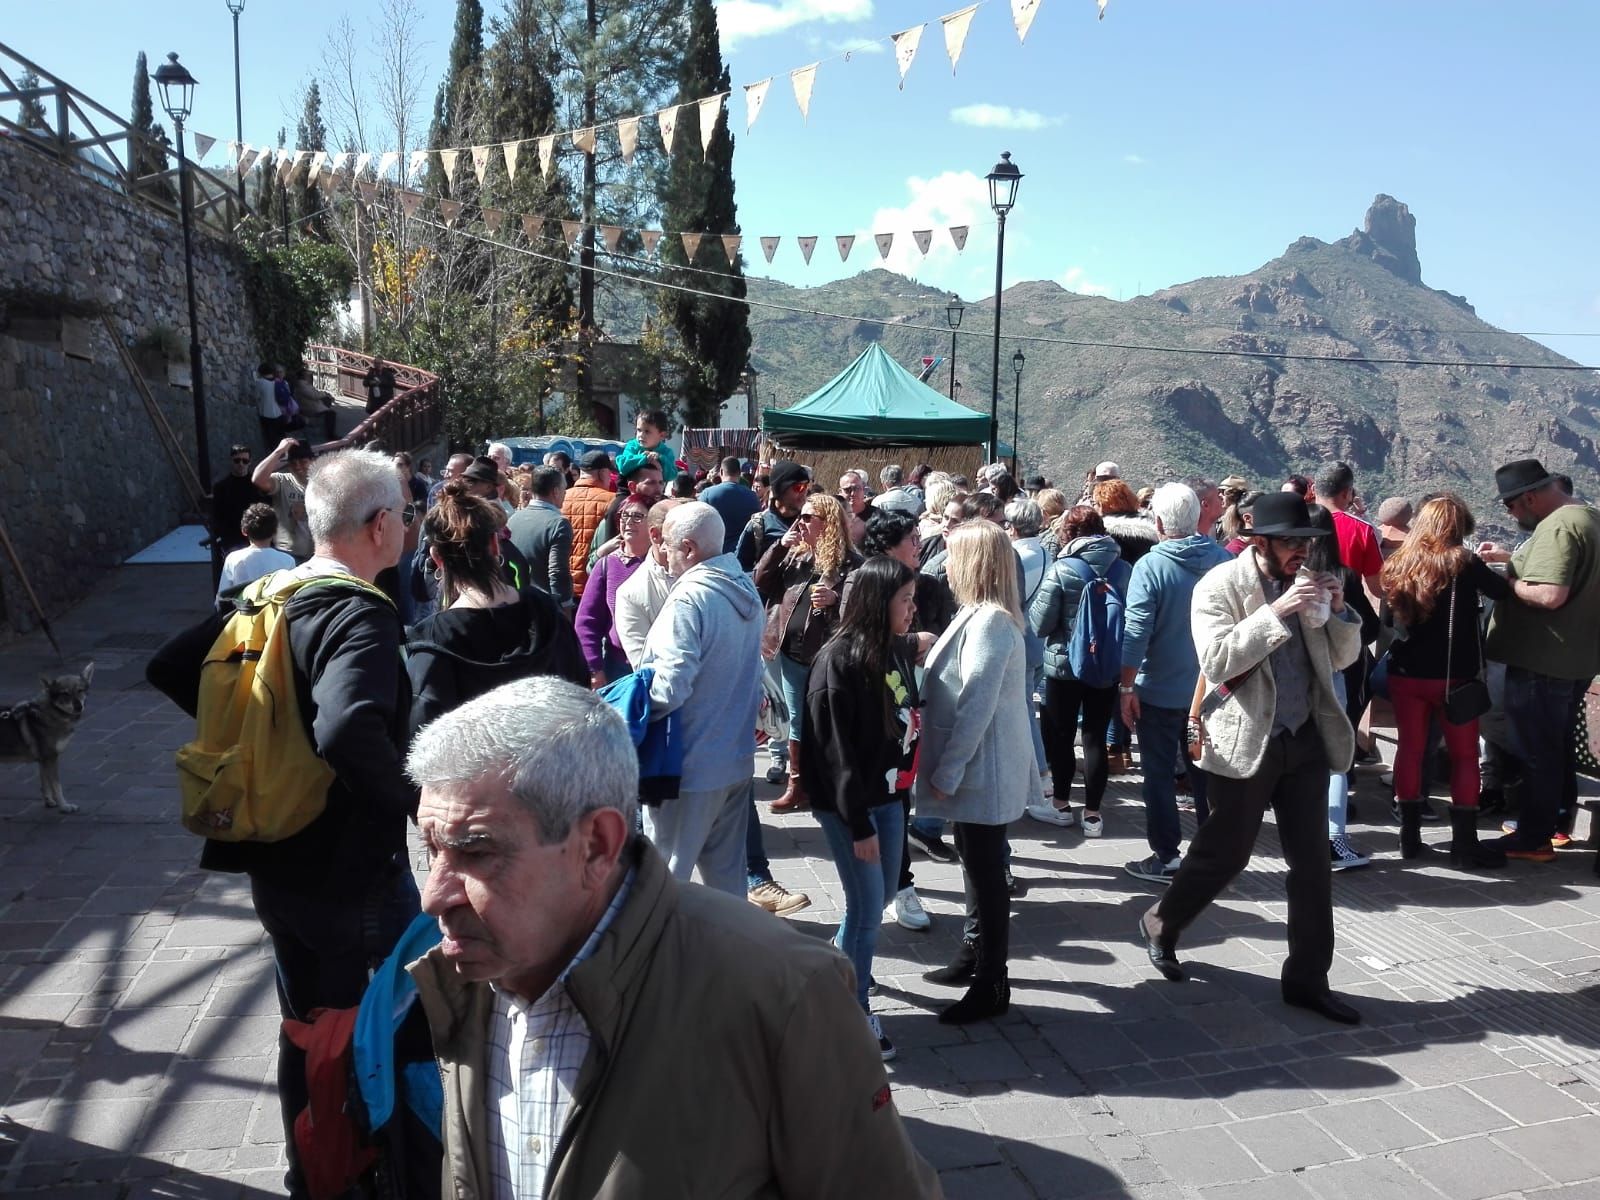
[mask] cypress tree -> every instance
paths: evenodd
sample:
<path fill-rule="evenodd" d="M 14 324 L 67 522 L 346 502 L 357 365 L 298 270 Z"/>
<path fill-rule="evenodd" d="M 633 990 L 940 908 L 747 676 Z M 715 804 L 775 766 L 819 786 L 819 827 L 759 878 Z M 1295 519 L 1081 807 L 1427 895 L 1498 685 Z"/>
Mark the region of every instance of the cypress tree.
<path fill-rule="evenodd" d="M 18 124 L 27 129 L 38 131 L 50 129 L 50 124 L 40 99 L 30 97 L 22 99 L 19 103 Z M 17 80 L 17 90 L 26 90 L 40 86 L 39 76 L 29 70 L 22 73 Z"/>
<path fill-rule="evenodd" d="M 663 227 L 670 231 L 661 244 L 668 282 L 716 294 L 716 298 L 663 289 L 659 302 L 663 317 L 669 321 L 694 367 L 685 373 L 681 396 L 686 422 L 697 423 L 714 419 L 722 400 L 733 392 L 747 363 L 751 341 L 741 253 L 730 266 L 719 237 L 738 232 L 732 162 L 734 146 L 727 115 L 720 120 L 703 159 L 696 151 L 701 142 L 697 110 L 691 105 L 679 110 L 678 149 L 673 155 L 663 206 Z M 729 90 L 730 76 L 722 60 L 716 13 L 712 0 L 689 0 L 688 36 L 683 51 L 678 98 L 681 103 Z M 706 234 L 692 264 L 687 261 L 679 232 Z"/>
<path fill-rule="evenodd" d="M 457 0 L 455 24 L 447 65 L 436 96 L 428 146 L 433 149 L 454 147 L 461 132 L 461 106 L 464 90 L 477 79 L 484 52 L 482 0 Z M 430 161 L 427 184 L 428 190 L 436 193 L 443 190 L 444 183 L 441 170 Z"/>
<path fill-rule="evenodd" d="M 163 127 L 154 120 L 150 83 L 146 54 L 142 50 L 137 54 L 131 100 L 130 125 L 137 136 L 130 140 L 127 163 L 136 179 L 159 174 L 165 170 L 167 159 L 165 150 L 170 144 Z M 164 180 L 146 186 L 146 190 L 170 201 L 175 200 L 177 193 L 175 183 Z"/>
<path fill-rule="evenodd" d="M 325 151 L 327 135 L 321 111 L 321 98 L 319 84 L 314 79 L 309 85 L 305 94 L 302 114 L 297 124 L 296 147 L 301 150 Z M 327 224 L 323 196 L 309 172 L 298 190 L 296 209 L 303 227 L 320 239 L 327 240 Z"/>

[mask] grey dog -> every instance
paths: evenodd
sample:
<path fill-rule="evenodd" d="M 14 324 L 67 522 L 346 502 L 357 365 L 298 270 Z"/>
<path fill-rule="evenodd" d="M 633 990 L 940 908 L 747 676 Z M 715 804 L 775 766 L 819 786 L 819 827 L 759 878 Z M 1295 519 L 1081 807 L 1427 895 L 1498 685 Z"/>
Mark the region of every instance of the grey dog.
<path fill-rule="evenodd" d="M 41 677 L 42 691 L 36 697 L 0 711 L 0 762 L 37 762 L 44 804 L 65 813 L 77 812 L 77 806 L 65 801 L 59 777 L 59 759 L 84 714 L 87 695 L 94 668 L 92 661 L 78 673 Z"/>

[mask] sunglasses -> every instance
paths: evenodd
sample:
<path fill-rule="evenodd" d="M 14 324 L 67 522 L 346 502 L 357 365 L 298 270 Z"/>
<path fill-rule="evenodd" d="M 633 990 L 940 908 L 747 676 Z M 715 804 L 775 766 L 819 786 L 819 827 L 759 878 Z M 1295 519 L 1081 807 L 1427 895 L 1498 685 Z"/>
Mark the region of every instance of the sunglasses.
<path fill-rule="evenodd" d="M 807 522 L 821 519 L 819 514 L 812 512 L 804 512 L 799 515 L 798 520 Z"/>
<path fill-rule="evenodd" d="M 369 516 L 364 524 L 373 522 L 382 512 L 398 511 L 403 527 L 410 527 L 413 523 L 417 514 L 416 505 L 409 503 L 398 510 L 386 507 L 376 510 Z"/>
<path fill-rule="evenodd" d="M 1267 535 L 1267 540 L 1290 550 L 1307 548 L 1313 539 L 1307 536 L 1273 536 Z"/>
<path fill-rule="evenodd" d="M 239 464 L 248 465 L 251 460 L 250 456 L 238 456 L 232 458 L 231 461 L 234 464 Z"/>

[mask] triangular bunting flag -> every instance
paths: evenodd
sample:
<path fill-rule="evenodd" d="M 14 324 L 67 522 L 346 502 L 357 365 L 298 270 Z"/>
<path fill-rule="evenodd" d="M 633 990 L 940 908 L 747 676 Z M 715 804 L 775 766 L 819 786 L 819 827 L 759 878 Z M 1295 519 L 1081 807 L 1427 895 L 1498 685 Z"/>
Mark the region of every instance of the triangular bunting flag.
<path fill-rule="evenodd" d="M 442 198 L 439 202 L 439 213 L 447 225 L 453 225 L 460 216 L 463 206 L 460 201 Z"/>
<path fill-rule="evenodd" d="M 933 231 L 930 229 L 912 230 L 913 240 L 922 254 L 927 254 L 930 248 Z"/>
<path fill-rule="evenodd" d="M 576 244 L 583 230 L 583 226 L 581 222 L 569 220 L 563 220 L 561 224 L 565 240 L 570 251 Z"/>
<path fill-rule="evenodd" d="M 453 185 L 453 179 L 459 152 L 454 149 L 440 149 L 438 153 L 444 176 L 444 180 L 447 187 Z"/>
<path fill-rule="evenodd" d="M 244 145 L 238 160 L 237 172 L 241 177 L 249 172 L 256 162 L 259 156 L 259 152 Z"/>
<path fill-rule="evenodd" d="M 968 235 L 969 229 L 968 225 L 957 226 L 949 227 L 950 236 L 958 251 L 964 250 Z"/>
<path fill-rule="evenodd" d="M 797 240 L 805 262 L 809 266 L 816 243 L 819 239 L 815 236 L 799 236 Z"/>
<path fill-rule="evenodd" d="M 406 182 L 419 181 L 422 172 L 426 165 L 429 154 L 427 149 L 411 151 L 408 163 L 406 175 Z"/>
<path fill-rule="evenodd" d="M 243 144 L 230 140 L 227 144 L 227 149 L 226 151 L 228 159 L 234 168 L 237 168 L 243 149 Z"/>
<path fill-rule="evenodd" d="M 709 154 L 709 147 L 715 132 L 727 92 L 703 99 L 698 102 L 698 110 L 703 156 Z"/>
<path fill-rule="evenodd" d="M 514 182 L 518 156 L 520 151 L 521 142 L 507 142 L 502 145 L 508 179 Z"/>
<path fill-rule="evenodd" d="M 600 230 L 604 244 L 608 252 L 613 253 L 617 251 L 623 231 L 620 226 L 610 225 L 602 225 Z"/>
<path fill-rule="evenodd" d="M 370 205 L 376 202 L 378 191 L 376 183 L 366 180 L 361 180 L 356 185 L 357 192 L 364 203 Z"/>
<path fill-rule="evenodd" d="M 773 80 L 769 77 L 757 83 L 744 85 L 744 89 L 747 109 L 747 132 L 749 132 L 760 113 Z"/>
<path fill-rule="evenodd" d="M 915 57 L 925 25 L 919 25 L 892 35 L 891 39 L 894 45 L 895 55 L 900 77 L 899 87 L 903 89 L 904 81 Z"/>
<path fill-rule="evenodd" d="M 336 178 L 332 170 L 325 166 L 317 177 L 317 185 L 326 193 L 331 193 L 335 187 Z"/>
<path fill-rule="evenodd" d="M 312 154 L 308 169 L 308 181 L 320 177 L 325 162 L 328 156 L 325 151 L 317 151 Z"/>
<path fill-rule="evenodd" d="M 617 123 L 617 132 L 623 160 L 626 164 L 631 164 L 637 146 L 640 118 L 636 116 L 621 119 Z"/>
<path fill-rule="evenodd" d="M 506 214 L 503 210 L 492 208 L 483 208 L 482 213 L 482 219 L 485 226 L 491 233 L 497 234 L 501 228 Z"/>
<path fill-rule="evenodd" d="M 1107 6 L 1109 0 L 1097 0 L 1098 6 L 1098 10 L 1097 19 L 1103 20 Z"/>
<path fill-rule="evenodd" d="M 946 48 L 954 75 L 977 4 L 941 18 Z"/>
<path fill-rule="evenodd" d="M 595 152 L 596 144 L 596 132 L 593 126 L 578 129 L 572 132 L 572 143 L 583 153 L 591 155 Z"/>
<path fill-rule="evenodd" d="M 804 120 L 808 121 L 809 109 L 818 64 L 814 63 L 809 66 L 793 70 L 790 74 L 791 82 L 796 101 Z"/>
<path fill-rule="evenodd" d="M 547 176 L 551 173 L 553 164 L 556 138 L 553 134 L 538 138 L 538 149 L 542 173 Z"/>
<path fill-rule="evenodd" d="M 890 252 L 894 239 L 894 233 L 878 233 L 873 236 L 881 259 L 886 260 Z"/>
<path fill-rule="evenodd" d="M 781 239 L 776 236 L 761 236 L 760 242 L 766 262 L 770 264 Z"/>
<path fill-rule="evenodd" d="M 193 138 L 195 150 L 194 158 L 197 163 L 203 161 L 216 142 L 215 138 L 195 131 Z"/>
<path fill-rule="evenodd" d="M 1019 42 L 1024 42 L 1037 12 L 1039 0 L 1011 0 L 1011 6 L 1014 25 L 1019 38 Z"/>
<path fill-rule="evenodd" d="M 685 233 L 680 234 L 687 261 L 692 265 L 704 236 L 698 233 Z"/>
<path fill-rule="evenodd" d="M 286 184 L 294 165 L 294 160 L 291 152 L 280 151 L 277 166 L 277 178 L 280 185 Z"/>
<path fill-rule="evenodd" d="M 411 190 L 400 190 L 399 199 L 404 215 L 409 218 L 415 216 L 424 198 L 422 193 Z"/>
<path fill-rule="evenodd" d="M 487 145 L 471 147 L 471 155 L 473 166 L 480 188 L 484 185 L 488 167 L 491 147 Z"/>
<path fill-rule="evenodd" d="M 742 242 L 742 237 L 738 235 L 723 235 L 720 239 L 730 266 L 735 266 Z"/>
<path fill-rule="evenodd" d="M 354 155 L 350 152 L 341 152 L 333 156 L 331 165 L 335 175 L 348 171 L 353 161 Z"/>
<path fill-rule="evenodd" d="M 836 243 L 840 256 L 842 262 L 847 260 L 855 240 L 855 235 L 840 235 L 836 236 Z"/>
<path fill-rule="evenodd" d="M 312 158 L 312 151 L 298 150 L 295 155 L 290 171 L 290 180 L 293 181 L 305 178 Z"/>
<path fill-rule="evenodd" d="M 647 229 L 641 231 L 642 240 L 647 254 L 655 254 L 660 240 L 663 235 L 660 230 Z"/>
<path fill-rule="evenodd" d="M 399 161 L 399 152 L 390 151 L 383 154 L 379 161 L 376 173 L 379 180 L 387 177 L 391 169 L 397 166 Z"/>
<path fill-rule="evenodd" d="M 529 240 L 539 240 L 542 236 L 542 220 L 534 215 L 522 215 L 521 222 L 524 233 Z"/>
<path fill-rule="evenodd" d="M 672 152 L 679 106 L 672 106 L 661 110 L 656 114 L 663 144 L 668 154 Z"/>

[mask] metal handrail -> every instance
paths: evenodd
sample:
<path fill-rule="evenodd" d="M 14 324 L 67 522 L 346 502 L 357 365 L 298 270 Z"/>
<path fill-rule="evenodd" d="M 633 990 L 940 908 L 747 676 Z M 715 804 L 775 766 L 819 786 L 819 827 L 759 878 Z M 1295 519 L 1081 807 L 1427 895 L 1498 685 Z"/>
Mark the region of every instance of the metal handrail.
<path fill-rule="evenodd" d="M 36 100 L 45 112 L 47 128 L 28 127 L 7 115 L 0 114 L 0 135 L 59 160 L 84 176 L 171 216 L 178 216 L 179 174 L 175 148 L 149 139 L 123 119 L 60 78 L 0 42 L 0 108 L 19 107 L 25 100 Z M 237 195 L 237 185 L 189 161 L 193 216 L 214 232 L 230 234 L 244 214 Z M 41 80 L 38 87 L 20 88 L 16 78 L 29 71 Z M 140 172 L 139 163 L 162 162 L 161 171 Z"/>
<path fill-rule="evenodd" d="M 439 376 L 422 368 L 385 360 L 396 374 L 396 392 L 394 398 L 367 416 L 342 438 L 316 446 L 317 453 L 359 447 L 375 440 L 390 450 L 408 450 L 432 441 L 443 427 L 443 392 Z M 366 401 L 366 394 L 360 382 L 376 360 L 374 356 L 337 346 L 314 344 L 306 346 L 306 362 L 324 381 L 332 375 L 333 389 L 344 397 Z"/>

